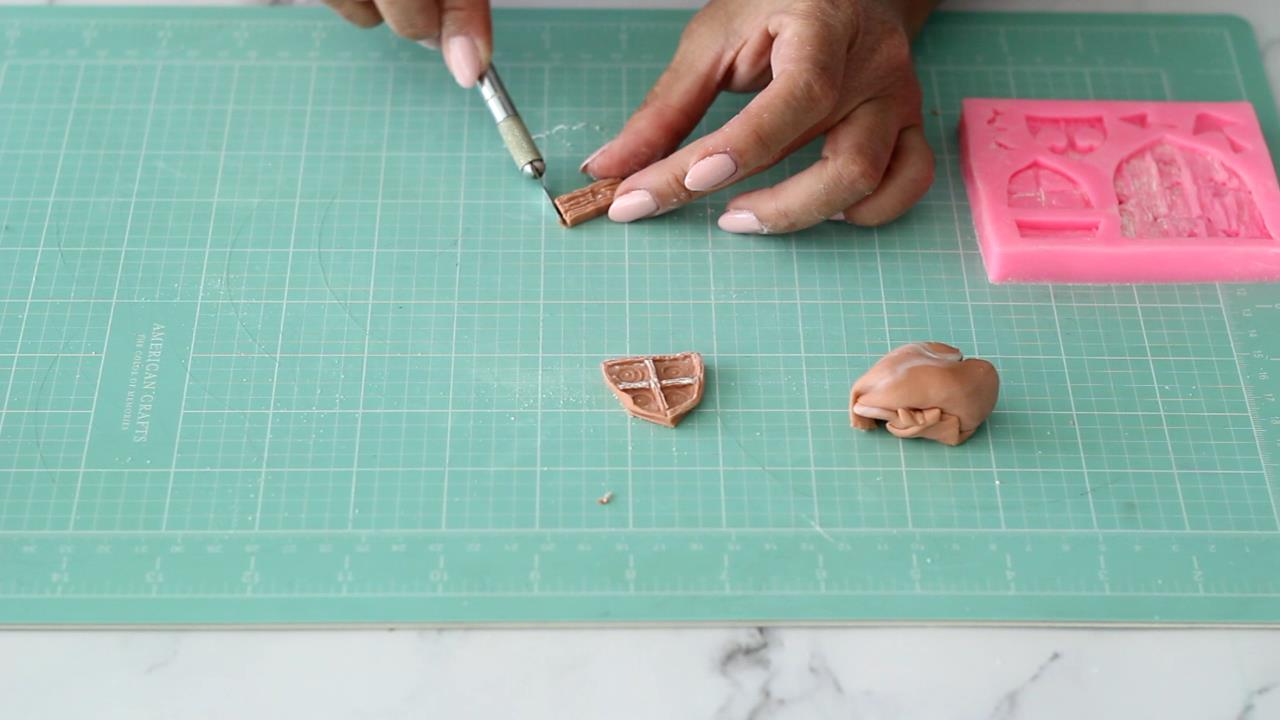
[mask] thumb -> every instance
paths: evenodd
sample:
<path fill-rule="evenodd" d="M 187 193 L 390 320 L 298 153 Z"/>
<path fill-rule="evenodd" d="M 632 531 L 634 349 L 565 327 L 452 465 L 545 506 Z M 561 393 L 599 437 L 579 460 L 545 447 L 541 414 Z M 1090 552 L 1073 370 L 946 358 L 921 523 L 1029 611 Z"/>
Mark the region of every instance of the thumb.
<path fill-rule="evenodd" d="M 581 170 L 597 178 L 626 177 L 671 153 L 695 128 L 719 92 L 722 81 L 719 59 L 719 45 L 710 39 L 686 32 L 669 66 L 657 80 L 643 102 L 614 139 L 598 150 L 583 163 Z"/>
<path fill-rule="evenodd" d="M 441 4 L 441 46 L 446 64 L 458 84 L 465 88 L 473 87 L 489 65 L 492 55 L 492 27 L 489 0 L 444 0 Z"/>

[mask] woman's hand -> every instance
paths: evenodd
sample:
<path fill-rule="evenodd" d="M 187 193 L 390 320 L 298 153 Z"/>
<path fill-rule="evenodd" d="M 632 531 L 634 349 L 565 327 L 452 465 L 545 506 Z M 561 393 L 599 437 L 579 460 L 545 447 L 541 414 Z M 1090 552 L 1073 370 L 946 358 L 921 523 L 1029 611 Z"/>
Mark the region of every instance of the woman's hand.
<path fill-rule="evenodd" d="M 350 22 L 361 27 L 373 27 L 385 21 L 397 34 L 433 48 L 442 48 L 446 65 L 462 87 L 472 87 L 489 65 L 492 52 L 492 26 L 488 0 L 324 0 L 328 5 Z"/>
<path fill-rule="evenodd" d="M 712 0 L 689 24 L 671 64 L 618 136 L 585 162 L 582 169 L 597 177 L 626 177 L 609 212 L 613 221 L 628 222 L 664 213 L 770 167 L 817 136 L 825 135 L 821 160 L 775 186 L 735 196 L 718 222 L 723 230 L 741 233 L 786 233 L 834 218 L 861 225 L 880 225 L 900 216 L 925 194 L 933 180 L 934 160 L 921 128 L 921 92 L 912 67 L 909 41 L 935 3 L 931 0 Z M 744 109 L 721 128 L 670 154 L 698 123 L 721 90 L 760 92 Z"/>

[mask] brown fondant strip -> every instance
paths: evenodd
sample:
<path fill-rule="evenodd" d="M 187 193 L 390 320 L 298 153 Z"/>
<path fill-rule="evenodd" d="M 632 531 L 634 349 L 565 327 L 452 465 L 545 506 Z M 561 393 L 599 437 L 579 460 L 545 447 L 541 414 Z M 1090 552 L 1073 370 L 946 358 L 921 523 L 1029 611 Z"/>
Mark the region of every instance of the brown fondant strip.
<path fill-rule="evenodd" d="M 564 227 L 573 227 L 606 214 L 621 180 L 617 179 L 604 179 L 580 189 L 559 196 L 554 201 Z"/>

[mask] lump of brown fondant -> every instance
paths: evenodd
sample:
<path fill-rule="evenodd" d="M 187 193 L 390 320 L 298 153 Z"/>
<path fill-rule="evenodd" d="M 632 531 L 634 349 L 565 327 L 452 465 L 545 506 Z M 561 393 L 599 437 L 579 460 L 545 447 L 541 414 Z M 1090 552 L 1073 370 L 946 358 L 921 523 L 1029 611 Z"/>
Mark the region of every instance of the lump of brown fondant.
<path fill-rule="evenodd" d="M 850 411 L 853 428 L 872 431 L 882 421 L 888 431 L 900 438 L 921 437 L 954 446 L 965 442 L 990 415 L 998 399 L 999 379 L 994 366 L 985 360 L 964 358 L 958 349 L 942 343 L 922 342 L 904 345 L 888 353 L 853 385 Z"/>
<path fill-rule="evenodd" d="M 674 427 L 700 403 L 703 393 L 705 371 L 702 357 L 699 353 L 687 352 L 674 355 L 643 356 L 608 360 L 601 365 L 605 381 L 631 415 L 668 427 Z"/>

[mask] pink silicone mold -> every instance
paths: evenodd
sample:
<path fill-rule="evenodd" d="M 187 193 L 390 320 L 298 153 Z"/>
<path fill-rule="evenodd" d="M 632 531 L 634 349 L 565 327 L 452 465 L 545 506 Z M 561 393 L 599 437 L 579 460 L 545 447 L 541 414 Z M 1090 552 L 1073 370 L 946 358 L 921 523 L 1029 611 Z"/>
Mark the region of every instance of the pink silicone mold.
<path fill-rule="evenodd" d="M 991 282 L 1129 283 L 1266 281 L 1280 279 L 1280 185 L 1254 111 L 1249 103 L 1187 103 L 965 99 L 960 129 L 961 151 L 967 189 L 986 269 Z"/>

